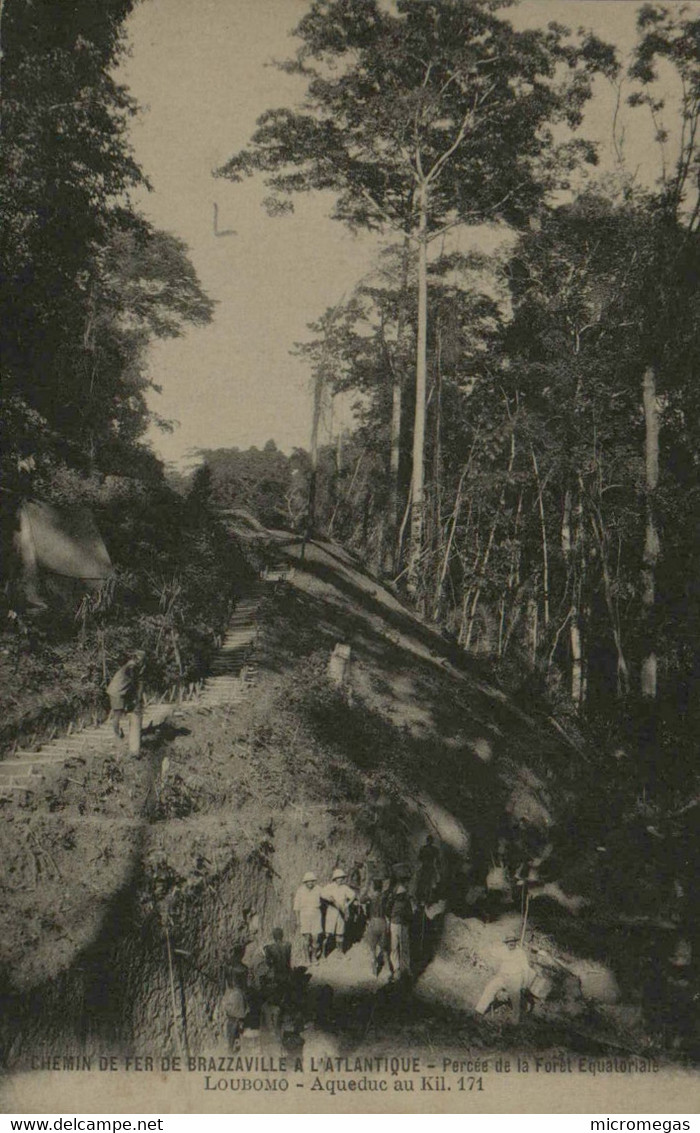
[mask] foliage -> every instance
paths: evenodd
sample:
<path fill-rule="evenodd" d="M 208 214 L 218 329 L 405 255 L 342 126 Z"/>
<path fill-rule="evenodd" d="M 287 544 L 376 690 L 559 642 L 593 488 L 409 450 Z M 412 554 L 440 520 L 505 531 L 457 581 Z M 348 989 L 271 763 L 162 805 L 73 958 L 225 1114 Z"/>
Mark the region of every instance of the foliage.
<path fill-rule="evenodd" d="M 106 677 L 136 645 L 149 652 L 149 683 L 154 687 L 199 676 L 225 621 L 236 582 L 244 569 L 243 558 L 210 511 L 207 488 L 198 482 L 184 499 L 167 487 L 161 464 L 142 439 L 150 423 L 165 425 L 149 407 L 146 394 L 154 388 L 146 366 L 146 351 L 153 338 L 177 337 L 190 325 L 205 325 L 212 317 L 213 303 L 203 292 L 182 241 L 153 227 L 135 210 L 131 195 L 148 184 L 131 151 L 127 133 L 138 108 L 113 75 L 124 46 L 122 28 L 135 0 L 76 0 L 68 6 L 56 0 L 13 0 L 2 8 L 3 149 L 0 159 L 0 233 L 2 389 L 2 549 L 7 571 L 21 501 L 32 497 L 93 510 L 116 571 L 101 591 L 83 594 L 76 611 L 54 608 L 29 618 L 9 586 L 4 595 L 13 628 L 8 655 L 16 659 L 16 685 L 33 684 L 31 653 L 41 658 L 50 676 L 45 685 L 94 700 Z M 76 694 L 74 660 L 82 672 Z"/>
<path fill-rule="evenodd" d="M 569 204 L 541 212 L 538 222 L 503 253 L 501 282 L 477 262 L 435 261 L 431 286 L 427 446 L 428 486 L 426 536 L 419 583 L 423 605 L 464 647 L 491 655 L 507 677 L 547 687 L 559 710 L 607 718 L 609 744 L 637 743 L 625 724 L 636 700 L 645 648 L 642 609 L 642 549 L 646 510 L 642 374 L 651 361 L 655 367 L 664 428 L 655 516 L 666 553 L 659 562 L 653 629 L 660 656 L 659 733 L 679 747 L 690 735 L 678 728 L 678 711 L 693 712 L 687 674 L 695 666 L 699 605 L 684 568 L 696 560 L 695 526 L 691 516 L 698 497 L 696 389 L 697 293 L 697 240 L 651 195 L 615 200 L 601 192 L 587 192 Z M 320 523 L 379 567 L 389 488 L 388 444 L 398 305 L 396 289 L 364 285 L 335 316 L 331 329 L 322 320 L 315 326 L 321 336 L 305 348 L 312 363 L 321 359 L 331 392 L 357 392 L 355 431 L 344 440 L 342 466 L 322 465 Z M 409 432 L 403 424 L 401 494 L 405 502 L 410 489 Z M 409 297 L 404 334 L 416 337 L 416 308 Z"/>
<path fill-rule="evenodd" d="M 567 42 L 567 30 L 552 23 L 545 32 L 517 32 L 485 2 L 401 0 L 394 15 L 368 0 L 316 0 L 293 33 L 303 42 L 294 61 L 284 65 L 308 78 L 304 111 L 270 110 L 261 117 L 250 148 L 231 158 L 219 172 L 235 181 L 260 169 L 277 195 L 312 189 L 332 190 L 338 195 L 334 214 L 354 227 L 391 226 L 411 233 L 417 225 L 415 187 L 423 175 L 436 185 L 430 224 L 436 226 L 454 208 L 462 219 L 474 222 L 494 214 L 522 217 L 545 192 L 544 168 L 552 175 L 548 124 L 559 119 L 578 126 L 594 70 L 615 68 L 613 51 L 590 36 L 578 47 Z M 563 79 L 560 68 L 571 71 L 569 82 Z"/>
<path fill-rule="evenodd" d="M 144 398 L 150 384 L 142 358 L 150 337 L 178 335 L 185 324 L 209 321 L 213 305 L 202 292 L 181 241 L 154 229 L 133 210 L 128 195 L 146 182 L 131 153 L 126 132 L 137 109 L 125 88 L 115 82 L 111 72 L 122 47 L 121 24 L 132 7 L 132 0 L 108 0 L 99 7 L 83 2 L 71 5 L 70 14 L 53 0 L 16 0 L 3 11 L 3 129 L 0 260 L 3 284 L 0 323 L 2 327 L 3 397 L 11 418 L 6 428 L 3 462 L 12 486 L 17 477 L 17 462 L 31 460 L 50 471 L 57 464 L 82 469 L 123 470 L 129 467 L 130 447 L 144 432 L 151 418 Z"/>
<path fill-rule="evenodd" d="M 584 142 L 555 144 L 554 128 L 575 129 L 580 123 L 594 73 L 616 74 L 615 51 L 591 35 L 572 43 L 568 30 L 552 22 L 545 31 L 518 32 L 484 0 L 400 0 L 391 12 L 373 0 L 316 0 L 294 32 L 302 46 L 286 68 L 307 78 L 307 91 L 302 110 L 272 109 L 261 116 L 249 148 L 233 156 L 218 172 L 234 181 L 260 171 L 273 191 L 272 209 L 279 213 L 286 197 L 299 191 L 328 190 L 335 194 L 334 216 L 353 228 L 397 230 L 417 248 L 417 315 L 410 546 L 408 582 L 419 601 L 418 562 L 424 552 L 424 471 L 427 461 L 425 419 L 428 319 L 427 245 L 456 223 L 475 224 L 498 218 L 520 226 L 583 158 L 594 162 L 595 150 Z M 399 517 L 388 516 L 392 529 Z"/>
<path fill-rule="evenodd" d="M 661 184 L 661 200 L 666 210 L 677 216 L 686 210 L 685 223 L 690 231 L 694 230 L 700 218 L 700 196 L 698 192 L 698 172 L 700 168 L 700 149 L 698 143 L 698 129 L 700 125 L 700 20 L 692 18 L 691 10 L 682 5 L 676 13 L 662 4 L 646 3 L 639 9 L 637 22 L 640 36 L 630 74 L 638 86 L 628 100 L 632 105 L 648 107 L 656 128 L 656 138 L 661 148 L 663 164 Z M 667 158 L 667 145 L 670 141 L 670 129 L 662 122 L 667 100 L 658 90 L 659 66 L 670 65 L 680 81 L 681 88 L 680 127 L 675 161 L 670 167 Z"/>
<path fill-rule="evenodd" d="M 220 509 L 247 512 L 266 526 L 296 530 L 300 527 L 306 507 L 308 491 L 308 459 L 302 450 L 295 450 L 290 457 L 285 456 L 271 439 L 261 450 L 254 446 L 247 450 L 232 449 L 200 450 L 199 454 L 210 477 L 213 498 Z"/>

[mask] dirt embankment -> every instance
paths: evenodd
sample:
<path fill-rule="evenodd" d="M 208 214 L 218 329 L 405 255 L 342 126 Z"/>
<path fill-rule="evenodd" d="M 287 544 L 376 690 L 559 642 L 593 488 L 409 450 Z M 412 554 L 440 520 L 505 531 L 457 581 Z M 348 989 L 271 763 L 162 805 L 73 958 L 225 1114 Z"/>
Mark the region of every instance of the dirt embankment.
<path fill-rule="evenodd" d="M 617 962 L 602 946 L 595 951 L 567 901 L 591 901 L 591 879 L 580 866 L 585 847 L 573 853 L 559 820 L 582 785 L 593 791 L 595 777 L 576 739 L 568 739 L 549 723 L 545 705 L 518 706 L 476 665 L 467 665 L 392 596 L 335 549 L 310 545 L 302 565 L 295 548 L 286 549 L 296 568 L 293 580 L 272 590 L 261 608 L 257 682 L 250 700 L 232 709 L 205 710 L 186 704 L 162 733 L 146 742 L 142 760 L 118 763 L 111 757 L 76 762 L 43 786 L 26 805 L 6 808 L 2 837 L 8 887 L 0 933 L 0 980 L 7 1006 L 3 1028 L 4 1059 L 11 1067 L 45 1048 L 71 1051 L 156 1050 L 167 1053 L 213 1049 L 224 1038 L 218 1010 L 224 967 L 241 947 L 253 969 L 276 924 L 293 936 L 292 897 L 306 869 L 327 880 L 336 864 L 359 873 L 368 866 L 384 876 L 395 861 L 414 861 L 427 832 L 441 845 L 451 917 L 436 928 L 433 952 L 402 1025 L 405 1038 L 445 1028 L 466 1043 L 488 1042 L 469 1008 L 478 982 L 488 976 L 474 924 L 465 937 L 461 927 L 477 911 L 481 883 L 502 838 L 526 826 L 547 851 L 550 891 L 532 906 L 530 925 L 537 943 L 573 960 L 576 953 L 599 967 Z M 346 1043 L 396 1028 L 397 1002 L 378 1012 L 363 943 L 316 975 L 354 1003 L 344 1029 Z M 329 655 L 339 641 L 352 647 L 351 676 L 345 688 L 335 688 L 326 675 Z M 639 1041 L 636 1021 L 625 1020 L 621 1039 L 615 1019 L 605 1018 L 612 1045 Z M 495 935 L 513 931 L 507 917 Z M 568 880 L 577 869 L 577 894 Z"/>

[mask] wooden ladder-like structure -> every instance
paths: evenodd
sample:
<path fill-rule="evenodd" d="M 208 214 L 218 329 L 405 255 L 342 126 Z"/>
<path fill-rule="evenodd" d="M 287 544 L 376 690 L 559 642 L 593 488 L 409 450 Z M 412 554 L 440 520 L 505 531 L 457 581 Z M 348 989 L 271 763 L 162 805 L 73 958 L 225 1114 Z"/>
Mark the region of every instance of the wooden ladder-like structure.
<path fill-rule="evenodd" d="M 205 680 L 200 693 L 193 705 L 206 709 L 240 703 L 250 692 L 256 676 L 255 651 L 258 629 L 256 616 L 266 588 L 290 577 L 287 571 L 270 571 L 263 574 L 237 602 L 226 636 L 212 663 L 211 675 Z M 115 739 L 111 723 L 75 729 L 70 725 L 65 735 L 37 744 L 33 750 L 16 750 L 0 762 L 0 800 L 16 800 L 32 790 L 52 772 L 96 756 L 105 756 L 115 751 Z M 161 726 L 178 707 L 177 703 L 157 702 L 144 707 L 143 730 Z"/>

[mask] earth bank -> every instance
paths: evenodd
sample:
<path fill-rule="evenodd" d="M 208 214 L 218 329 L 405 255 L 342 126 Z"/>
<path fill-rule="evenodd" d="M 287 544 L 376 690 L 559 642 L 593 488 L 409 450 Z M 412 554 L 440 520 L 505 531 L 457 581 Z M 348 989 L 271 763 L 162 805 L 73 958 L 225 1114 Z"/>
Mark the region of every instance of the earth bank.
<path fill-rule="evenodd" d="M 438 918 L 412 995 L 373 980 L 364 942 L 326 959 L 312 975 L 309 1002 L 325 987 L 334 990 L 335 1016 L 325 1022 L 341 1049 L 449 1044 L 471 1049 L 503 1049 L 509 1046 L 660 1054 L 663 1034 L 642 1017 L 640 973 L 651 942 L 675 940 L 674 910 L 666 893 L 638 884 L 634 895 L 601 889 L 599 830 L 567 830 L 573 803 L 585 791 L 597 798 L 596 767 L 581 738 L 552 723 L 545 703 L 517 704 L 478 663 L 467 662 L 338 549 L 310 543 L 302 564 L 297 546 L 285 548 L 295 574 L 272 589 L 261 610 L 257 684 L 249 700 L 231 709 L 206 710 L 184 703 L 161 733 L 147 739 L 141 761 L 119 762 L 114 757 L 76 762 L 17 808 L 7 808 L 3 835 L 9 885 L 1 926 L 4 1065 L 19 1068 L 43 1051 L 197 1053 L 224 1045 L 219 1006 L 224 968 L 237 951 L 254 970 L 276 924 L 293 939 L 292 895 L 307 868 L 327 879 L 335 866 L 387 874 L 393 862 L 412 861 L 428 832 L 441 844 L 447 883 L 447 915 Z M 482 881 L 501 839 L 525 829 L 535 838 L 545 859 L 530 903 L 526 942 L 529 952 L 568 972 L 555 992 L 513 1029 L 506 1008 L 483 1021 L 472 1008 L 496 968 L 507 937 L 520 933 L 519 908 L 487 909 Z M 335 688 L 326 675 L 330 653 L 339 641 L 352 647 L 352 667 L 347 687 Z"/>

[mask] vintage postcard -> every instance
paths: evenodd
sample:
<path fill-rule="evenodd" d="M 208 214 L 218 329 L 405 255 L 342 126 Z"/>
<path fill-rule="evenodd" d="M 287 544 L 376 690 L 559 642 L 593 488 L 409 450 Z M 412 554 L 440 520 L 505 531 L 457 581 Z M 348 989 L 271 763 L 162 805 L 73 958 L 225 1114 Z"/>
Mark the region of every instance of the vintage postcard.
<path fill-rule="evenodd" d="M 1 1103 L 4 1113 L 664 1113 L 694 1113 L 700 1092 L 699 726 L 700 281 L 700 3 L 582 0 L 5 0 L 0 5 L 2 124 L 2 723 Z"/>

